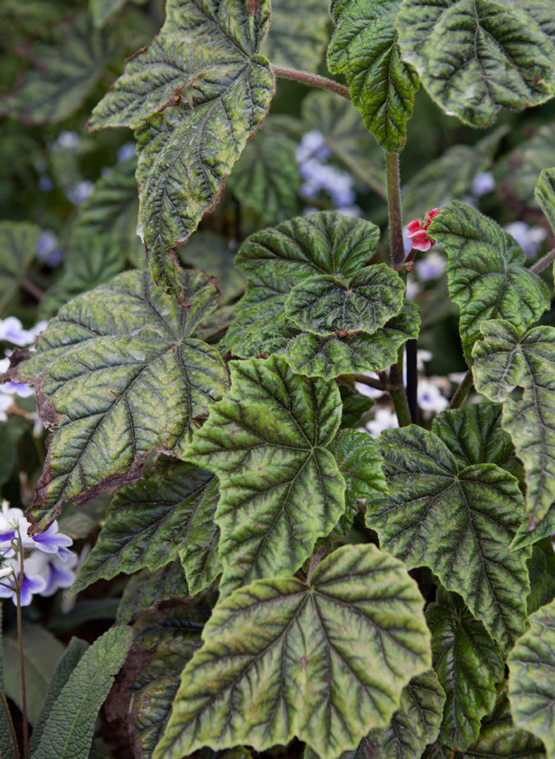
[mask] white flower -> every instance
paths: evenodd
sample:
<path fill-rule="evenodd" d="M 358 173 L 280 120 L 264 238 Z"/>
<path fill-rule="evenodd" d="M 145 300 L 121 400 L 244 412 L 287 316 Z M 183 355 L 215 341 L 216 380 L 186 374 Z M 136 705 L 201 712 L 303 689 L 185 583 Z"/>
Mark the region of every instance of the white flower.
<path fill-rule="evenodd" d="M 474 197 L 479 198 L 495 189 L 495 181 L 492 171 L 479 173 L 474 179 L 471 191 Z"/>
<path fill-rule="evenodd" d="M 447 264 L 446 258 L 436 251 L 431 251 L 426 257 L 415 262 L 415 269 L 420 280 L 424 282 L 433 279 L 439 278 L 445 271 Z"/>
<path fill-rule="evenodd" d="M 444 410 L 448 407 L 449 403 L 448 399 L 442 395 L 438 387 L 426 378 L 420 378 L 418 382 L 417 396 L 418 404 L 423 412 L 433 412 L 438 413 Z"/>
<path fill-rule="evenodd" d="M 323 134 L 317 130 L 312 130 L 304 135 L 297 147 L 296 156 L 297 163 L 301 164 L 312 158 L 317 158 L 321 160 L 327 159 L 331 153 L 330 149 L 326 144 Z"/>
<path fill-rule="evenodd" d="M 381 408 L 376 411 L 374 419 L 366 423 L 366 428 L 371 436 L 375 438 L 379 437 L 382 431 L 399 427 L 395 412 L 390 409 L 385 408 Z"/>
<path fill-rule="evenodd" d="M 361 208 L 356 205 L 352 205 L 345 207 L 337 207 L 337 212 L 345 216 L 360 218 L 363 216 L 363 212 Z"/>
<path fill-rule="evenodd" d="M 37 549 L 50 554 L 59 554 L 63 562 L 67 552 L 67 549 L 73 542 L 71 538 L 59 532 L 58 524 L 55 520 L 45 532 L 30 536 L 28 532 L 30 525 L 21 509 L 10 507 L 8 501 L 3 501 L 2 506 L 2 512 L 0 516 L 0 550 L 5 550 L 11 548 L 11 542 L 16 538 L 18 529 L 23 548 Z"/>
<path fill-rule="evenodd" d="M 80 204 L 89 197 L 93 189 L 94 183 L 88 180 L 85 180 L 78 182 L 76 186 L 71 188 L 66 188 L 65 194 L 69 201 L 75 205 L 79 205 Z"/>
<path fill-rule="evenodd" d="M 64 149 L 75 151 L 79 149 L 81 142 L 79 135 L 75 132 L 65 131 L 61 131 L 52 146 L 53 150 L 58 151 Z"/>
<path fill-rule="evenodd" d="M 406 289 L 406 297 L 410 300 L 414 300 L 422 291 L 421 286 L 415 281 L 413 277 L 408 276 L 407 280 Z"/>
<path fill-rule="evenodd" d="M 43 579 L 45 583 L 45 587 L 38 594 L 47 597 L 51 596 L 60 588 L 69 588 L 75 579 L 76 574 L 73 570 L 77 563 L 78 557 L 74 552 L 67 551 L 64 559 L 59 555 L 46 554 L 40 551 L 33 551 L 28 559 L 25 560 L 24 569 L 24 573 L 28 573 L 34 577 L 39 577 Z"/>
<path fill-rule="evenodd" d="M 343 208 L 353 206 L 356 196 L 352 188 L 353 180 L 350 174 L 332 165 L 325 164 L 314 158 L 310 158 L 299 166 L 300 175 L 304 181 L 299 191 L 301 196 L 309 198 L 317 196 L 320 191 L 324 191 L 329 194 L 334 206 Z"/>
<path fill-rule="evenodd" d="M 538 227 L 530 229 L 529 225 L 521 221 L 517 221 L 506 226 L 505 229 L 522 247 L 527 257 L 532 258 L 536 255 L 542 242 L 546 238 L 546 233 L 544 229 Z"/>
<path fill-rule="evenodd" d="M 36 249 L 37 258 L 41 261 L 47 260 L 50 255 L 55 251 L 58 246 L 58 239 L 54 232 L 46 229 L 39 237 Z"/>
<path fill-rule="evenodd" d="M 47 585 L 46 579 L 38 572 L 36 567 L 29 563 L 30 559 L 24 559 L 23 568 L 23 580 L 21 586 L 20 601 L 22 606 L 27 606 L 31 603 L 33 595 L 40 594 L 46 589 Z M 17 605 L 17 595 L 15 589 L 8 587 L 11 583 L 9 578 L 6 583 L 0 585 L 0 598 L 11 598 L 14 604 Z M 6 560 L 6 564 L 18 579 L 20 575 L 20 561 L 19 557 L 14 557 Z"/>
<path fill-rule="evenodd" d="M 0 321 L 0 340 L 6 341 L 18 346 L 21 347 L 32 344 L 35 338 L 33 331 L 24 329 L 21 322 L 17 317 L 10 316 L 5 319 Z"/>
<path fill-rule="evenodd" d="M 133 142 L 126 142 L 118 149 L 117 154 L 117 162 L 122 163 L 128 161 L 136 155 L 136 144 Z"/>
<path fill-rule="evenodd" d="M 8 418 L 6 411 L 10 409 L 13 404 L 13 397 L 10 395 L 0 395 L 0 422 L 6 422 Z"/>
<path fill-rule="evenodd" d="M 379 390 L 363 383 L 355 382 L 355 387 L 358 392 L 367 397 L 374 399 L 380 398 L 384 395 L 384 391 Z M 376 379 L 376 374 L 365 373 L 369 378 Z"/>

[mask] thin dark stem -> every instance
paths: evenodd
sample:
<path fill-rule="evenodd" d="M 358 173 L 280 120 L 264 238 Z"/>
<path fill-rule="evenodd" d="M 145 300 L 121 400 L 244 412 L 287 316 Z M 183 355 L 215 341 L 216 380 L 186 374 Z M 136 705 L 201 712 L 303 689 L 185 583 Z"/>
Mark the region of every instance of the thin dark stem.
<path fill-rule="evenodd" d="M 15 730 L 9 709 L 7 701 L 3 693 L 0 690 L 0 699 L 3 708 L 10 732 L 12 742 L 14 750 L 14 758 L 19 759 L 19 749 Z"/>
<path fill-rule="evenodd" d="M 271 68 L 275 76 L 300 82 L 307 85 L 324 89 L 331 91 L 347 99 L 350 99 L 350 93 L 349 88 L 342 85 L 328 78 L 296 69 L 277 65 L 271 63 Z"/>
<path fill-rule="evenodd" d="M 411 416 L 404 387 L 403 380 L 404 346 L 401 346 L 398 353 L 398 360 L 396 364 L 391 367 L 389 378 L 390 383 L 397 386 L 397 391 L 390 391 L 390 395 L 392 400 L 400 427 L 409 426 L 412 422 Z"/>
<path fill-rule="evenodd" d="M 402 210 L 400 185 L 399 154 L 385 152 L 386 163 L 389 219 L 390 242 L 391 250 L 391 263 L 393 268 L 400 267 L 405 262 L 406 256 L 404 247 L 402 223 Z"/>
<path fill-rule="evenodd" d="M 34 297 L 39 302 L 43 300 L 46 294 L 37 286 L 29 280 L 23 280 L 21 283 L 21 287 Z"/>
<path fill-rule="evenodd" d="M 473 378 L 472 371 L 469 369 L 461 383 L 457 389 L 449 405 L 449 409 L 455 409 L 460 407 L 471 389 L 473 382 Z"/>
<path fill-rule="evenodd" d="M 29 743 L 27 713 L 26 690 L 22 631 L 21 596 L 21 587 L 24 575 L 23 547 L 18 527 L 20 571 L 16 586 L 17 614 L 17 626 L 20 664 L 20 668 L 22 691 L 22 708 L 23 730 L 23 759 L 28 759 L 29 755 Z"/>
<path fill-rule="evenodd" d="M 550 251 L 530 268 L 530 271 L 535 274 L 538 274 L 547 268 L 552 263 L 555 261 L 555 248 Z"/>
<path fill-rule="evenodd" d="M 419 418 L 418 412 L 417 391 L 418 386 L 417 363 L 417 352 L 418 342 L 415 338 L 407 341 L 406 346 L 407 376 L 406 393 L 411 419 L 414 424 L 418 424 Z"/>
<path fill-rule="evenodd" d="M 381 381 L 370 378 L 363 374 L 354 374 L 353 377 L 354 381 L 384 392 L 394 391 L 398 389 L 397 387 Z"/>

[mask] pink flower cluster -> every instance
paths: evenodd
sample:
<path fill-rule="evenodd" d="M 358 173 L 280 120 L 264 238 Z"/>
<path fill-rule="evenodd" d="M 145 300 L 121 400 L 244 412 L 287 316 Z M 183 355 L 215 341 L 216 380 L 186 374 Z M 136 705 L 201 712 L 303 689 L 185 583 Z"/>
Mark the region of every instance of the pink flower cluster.
<path fill-rule="evenodd" d="M 407 237 L 411 240 L 413 249 L 425 252 L 429 250 L 436 242 L 427 233 L 428 228 L 432 220 L 438 216 L 440 211 L 437 207 L 425 214 L 424 220 L 417 220 L 411 221 L 408 225 L 408 232 Z"/>

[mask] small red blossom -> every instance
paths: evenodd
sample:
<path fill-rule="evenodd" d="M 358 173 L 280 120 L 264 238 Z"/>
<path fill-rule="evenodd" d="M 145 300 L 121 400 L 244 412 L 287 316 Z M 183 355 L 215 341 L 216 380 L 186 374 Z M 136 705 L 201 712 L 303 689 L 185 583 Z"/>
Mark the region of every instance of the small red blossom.
<path fill-rule="evenodd" d="M 435 240 L 428 236 L 427 231 L 432 220 L 439 215 L 440 211 L 436 207 L 426 214 L 424 220 L 417 220 L 411 221 L 408 225 L 408 232 L 407 236 L 412 242 L 412 246 L 415 250 L 426 251 L 430 249 L 435 242 Z"/>

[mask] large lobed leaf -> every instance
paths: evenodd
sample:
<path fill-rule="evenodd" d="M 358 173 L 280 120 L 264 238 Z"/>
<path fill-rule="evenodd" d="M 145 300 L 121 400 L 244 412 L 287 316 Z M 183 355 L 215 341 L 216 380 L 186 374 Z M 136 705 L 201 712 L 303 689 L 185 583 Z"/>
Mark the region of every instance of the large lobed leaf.
<path fill-rule="evenodd" d="M 415 68 L 428 92 L 444 111 L 475 127 L 486 127 L 492 125 L 501 107 L 519 110 L 541 103 L 553 96 L 555 85 L 555 31 L 549 24 L 549 0 L 520 0 L 516 3 L 505 0 L 403 0 L 397 23 L 402 59 Z"/>
<path fill-rule="evenodd" d="M 213 284 L 200 272 L 184 272 L 181 279 L 183 291 L 191 305 L 185 309 L 154 285 L 147 272 L 127 272 L 117 277 L 110 283 L 80 296 L 62 308 L 41 337 L 38 351 L 18 369 L 22 378 L 35 384 L 42 420 L 54 429 L 43 474 L 38 482 L 31 514 L 43 529 L 59 512 L 63 499 L 84 503 L 102 490 L 137 479 L 143 468 L 141 462 L 152 449 L 183 453 L 200 418 L 206 418 L 211 404 L 221 398 L 227 387 L 227 371 L 216 350 L 191 336 L 196 327 L 216 307 L 217 291 Z"/>
<path fill-rule="evenodd" d="M 203 216 L 217 202 L 223 182 L 251 136 L 266 115 L 273 94 L 274 80 L 267 60 L 257 54 L 267 33 L 269 17 L 269 0 L 253 3 L 243 0 L 199 0 L 170 0 L 164 26 L 149 48 L 139 52 L 127 62 L 124 73 L 94 110 L 90 125 L 93 129 L 111 126 L 130 126 L 137 129 L 139 156 L 138 178 L 141 190 L 140 221 L 154 279 L 175 295 L 181 296 L 172 250 L 190 236 Z"/>
<path fill-rule="evenodd" d="M 464 348 L 469 356 L 472 345 L 480 338 L 480 324 L 486 319 L 506 319 L 518 327 L 526 327 L 537 320 L 548 307 L 550 302 L 548 290 L 544 282 L 525 267 L 526 256 L 523 250 L 513 237 L 499 227 L 496 223 L 473 208 L 458 201 L 454 201 L 442 210 L 429 227 L 430 235 L 444 247 L 448 254 L 447 272 L 451 299 L 461 308 L 460 329 Z"/>
<path fill-rule="evenodd" d="M 332 0 L 331 13 L 336 27 L 328 50 L 327 61 L 330 72 L 345 75 L 349 84 L 352 100 L 363 116 L 366 127 L 372 132 L 383 149 L 389 152 L 398 152 L 404 147 L 406 140 L 406 125 L 412 115 L 415 94 L 419 85 L 418 77 L 412 67 L 401 60 L 395 24 L 401 5 L 400 0 L 364 0 L 360 2 L 346 2 L 342 0 Z"/>
<path fill-rule="evenodd" d="M 524 464 L 527 487 L 527 511 L 530 529 L 536 527 L 555 499 L 555 372 L 554 368 L 555 352 L 555 329 L 551 327 L 537 327 L 528 331 L 517 328 L 508 322 L 501 320 L 482 323 L 483 341 L 477 343 L 473 351 L 474 363 L 473 371 L 477 389 L 490 399 L 503 404 L 503 428 L 510 434 L 517 454 Z M 516 400 L 510 395 L 516 387 L 523 387 L 524 393 L 521 400 Z"/>
<path fill-rule="evenodd" d="M 273 63 L 310 71 L 317 71 L 325 50 L 328 38 L 327 29 L 329 18 L 329 0 L 303 0 L 302 5 L 295 0 L 273 0 L 270 31 L 261 51 L 263 55 L 267 56 Z"/>
<path fill-rule="evenodd" d="M 488 632 L 507 649 L 523 631 L 529 582 L 526 566 L 527 551 L 509 553 L 509 546 L 523 518 L 524 500 L 515 477 L 493 464 L 480 464 L 459 468 L 455 458 L 438 436 L 413 425 L 407 428 L 382 432 L 380 447 L 385 461 L 384 469 L 390 492 L 390 498 L 367 503 L 366 517 L 368 526 L 378 531 L 384 548 L 407 563 L 409 567 L 429 566 L 437 575 L 445 588 L 460 593 L 474 615 L 483 622 Z"/>
<path fill-rule="evenodd" d="M 267 360 L 251 360 L 231 363 L 232 390 L 212 409 L 208 420 L 195 436 L 187 454 L 187 459 L 214 472 L 219 478 L 221 494 L 216 513 L 216 521 L 220 528 L 220 557 L 223 567 L 221 593 L 225 596 L 238 587 L 261 577 L 293 574 L 312 553 L 316 538 L 328 534 L 344 511 L 345 482 L 328 448 L 341 422 L 341 401 L 336 384 L 318 379 L 311 380 L 295 375 L 282 359 L 274 357 Z"/>
<path fill-rule="evenodd" d="M 355 748 L 370 727 L 386 727 L 399 704 L 402 689 L 413 676 L 430 669 L 430 643 L 422 611 L 422 599 L 416 585 L 400 562 L 371 545 L 350 545 L 333 552 L 316 568 L 308 585 L 293 577 L 258 581 L 234 593 L 218 605 L 203 631 L 203 645 L 186 667 L 166 732 L 155 752 L 156 759 L 177 759 L 203 746 L 221 748 L 246 743 L 259 751 L 276 744 L 286 745 L 293 736 L 306 741 L 322 759 L 335 759 L 347 748 Z"/>

